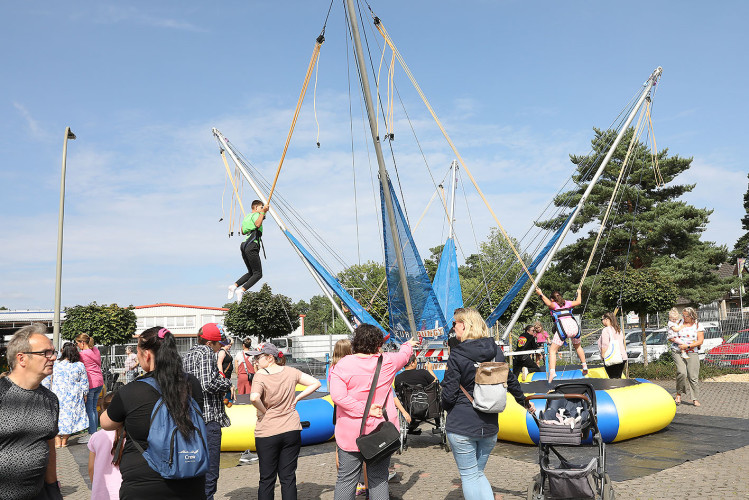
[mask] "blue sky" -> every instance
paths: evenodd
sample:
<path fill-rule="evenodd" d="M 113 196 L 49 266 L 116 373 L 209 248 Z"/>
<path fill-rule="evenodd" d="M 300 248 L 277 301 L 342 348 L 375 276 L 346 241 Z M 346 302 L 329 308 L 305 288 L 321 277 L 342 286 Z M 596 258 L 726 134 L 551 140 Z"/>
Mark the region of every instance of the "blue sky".
<path fill-rule="evenodd" d="M 228 197 L 221 223 L 225 174 L 210 127 L 219 128 L 265 176 L 273 176 L 315 40 L 330 3 L 318 0 L 300 2 L 68 2 L 17 2 L 4 5 L 0 25 L 3 77 L 0 81 L 0 226 L 0 304 L 13 308 L 49 308 L 53 305 L 61 149 L 65 126 L 69 125 L 79 138 L 69 143 L 63 281 L 63 306 L 89 302 L 131 304 L 167 302 L 213 306 L 225 303 L 224 288 L 243 272 L 236 238 L 227 238 Z M 685 201 L 715 210 L 703 238 L 731 247 L 741 233 L 742 197 L 747 188 L 745 127 L 748 35 L 743 23 L 749 13 L 747 2 L 650 2 L 392 1 L 371 2 L 511 235 L 521 235 L 571 172 L 567 154 L 588 152 L 593 127 L 606 127 L 657 65 L 665 68 L 654 106 L 654 126 L 659 148 L 694 159 L 693 166 L 678 182 L 698 184 Z M 317 132 L 310 88 L 278 187 L 348 263 L 382 258 L 356 84 L 349 102 L 345 34 L 341 1 L 335 0 L 320 60 L 316 100 L 321 148 L 315 146 Z M 273 223 L 266 225 L 265 280 L 279 293 L 306 300 L 319 291 Z M 406 205 L 412 217 L 422 212 L 433 188 L 402 111 L 396 107 L 396 149 Z M 394 78 L 435 177 L 444 175 L 452 156 L 399 68 Z M 486 236 L 492 219 L 468 188 L 471 213 L 456 213 L 467 254 Z M 433 209 L 415 234 L 422 252 L 440 243 L 445 229 Z M 352 167 L 349 103 L 353 110 L 355 155 Z M 357 196 L 359 235 L 357 246 L 354 192 Z"/>

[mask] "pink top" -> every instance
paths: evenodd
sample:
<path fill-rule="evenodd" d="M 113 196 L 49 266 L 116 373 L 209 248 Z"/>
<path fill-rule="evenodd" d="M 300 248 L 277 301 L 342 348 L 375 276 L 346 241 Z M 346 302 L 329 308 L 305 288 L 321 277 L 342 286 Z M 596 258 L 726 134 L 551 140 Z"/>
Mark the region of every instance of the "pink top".
<path fill-rule="evenodd" d="M 118 500 L 120 487 L 122 480 L 120 469 L 111 463 L 113 458 L 111 451 L 114 443 L 115 431 L 109 431 L 101 429 L 92 434 L 87 446 L 89 450 L 95 454 L 91 498 L 93 500 Z"/>
<path fill-rule="evenodd" d="M 551 300 L 551 305 L 550 310 L 553 310 L 568 309 L 572 307 L 572 301 L 566 300 L 565 301 L 563 306 L 559 306 L 557 302 L 553 300 Z"/>
<path fill-rule="evenodd" d="M 355 441 L 359 437 L 362 419 L 379 355 L 370 355 L 363 357 L 354 354 L 346 356 L 339 361 L 330 372 L 330 381 L 329 388 L 331 397 L 336 406 L 336 415 L 335 436 L 337 445 L 345 451 L 354 452 L 359 451 Z M 392 384 L 395 376 L 407 363 L 413 348 L 407 343 L 403 343 L 398 353 L 382 353 L 383 361 L 374 395 L 373 403 L 382 405 L 387 397 L 385 408 L 390 421 L 398 428 L 398 416 L 392 392 Z M 365 433 L 370 432 L 385 419 L 369 416 L 366 423 Z"/>
<path fill-rule="evenodd" d="M 548 331 L 547 333 L 544 329 L 543 331 L 537 334 L 536 337 L 536 341 L 539 343 L 543 343 L 548 342 L 549 336 Z"/>
<path fill-rule="evenodd" d="M 612 340 L 618 342 L 619 342 L 620 352 L 624 360 L 626 349 L 624 343 L 624 338 L 622 334 L 616 332 L 615 328 L 611 326 L 606 326 L 602 331 L 597 342 L 602 358 L 607 351 Z"/>
<path fill-rule="evenodd" d="M 79 351 L 80 359 L 85 367 L 88 378 L 89 388 L 92 389 L 102 387 L 104 384 L 103 376 L 101 368 L 101 355 L 97 347 L 92 348 Z"/>

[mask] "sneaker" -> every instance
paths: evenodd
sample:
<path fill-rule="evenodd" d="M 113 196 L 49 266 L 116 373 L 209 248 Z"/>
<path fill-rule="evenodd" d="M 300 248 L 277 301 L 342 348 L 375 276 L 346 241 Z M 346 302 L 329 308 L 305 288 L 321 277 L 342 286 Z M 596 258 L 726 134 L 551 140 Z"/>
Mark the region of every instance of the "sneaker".
<path fill-rule="evenodd" d="M 681 356 L 684 359 L 689 359 L 689 355 L 686 351 L 682 351 Z"/>
<path fill-rule="evenodd" d="M 252 452 L 248 449 L 243 452 L 242 453 L 239 459 L 240 464 L 241 463 L 251 463 L 257 461 L 258 461 L 258 456 Z"/>
<path fill-rule="evenodd" d="M 236 303 L 241 303 L 242 299 L 243 296 L 246 291 L 242 288 L 237 288 L 235 292 L 236 298 Z"/>
<path fill-rule="evenodd" d="M 527 367 L 523 367 L 521 371 L 523 380 L 527 380 L 528 374 L 529 376 L 529 372 Z"/>
<path fill-rule="evenodd" d="M 549 381 L 547 382 L 552 382 L 556 376 L 556 374 L 555 370 L 549 370 L 548 376 L 547 380 Z"/>
<path fill-rule="evenodd" d="M 236 289 L 237 289 L 237 285 L 233 284 L 228 287 L 227 299 L 231 300 L 234 297 Z"/>
<path fill-rule="evenodd" d="M 388 482 L 389 482 L 395 479 L 397 475 L 397 472 L 394 470 L 390 470 L 389 473 L 388 478 Z"/>
<path fill-rule="evenodd" d="M 84 444 L 88 443 L 90 438 L 90 434 L 86 434 L 84 435 L 78 439 L 78 444 Z"/>

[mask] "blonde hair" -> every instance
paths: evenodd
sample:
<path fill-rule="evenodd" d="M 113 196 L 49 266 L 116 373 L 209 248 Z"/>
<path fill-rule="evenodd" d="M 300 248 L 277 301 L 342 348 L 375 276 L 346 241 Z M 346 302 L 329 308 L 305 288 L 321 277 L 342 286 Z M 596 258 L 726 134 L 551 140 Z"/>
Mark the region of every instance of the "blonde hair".
<path fill-rule="evenodd" d="M 534 330 L 537 330 L 544 331 L 544 329 L 543 324 L 539 321 L 535 321 L 537 322 L 534 322 L 532 326 L 533 326 Z"/>
<path fill-rule="evenodd" d="M 489 337 L 490 333 L 483 318 L 477 310 L 472 308 L 465 308 L 464 310 L 455 314 L 455 321 L 464 323 L 465 329 L 460 341 Z"/>
<path fill-rule="evenodd" d="M 690 307 L 686 307 L 685 309 L 684 307 L 683 313 L 690 317 L 694 322 L 698 322 L 698 316 L 697 312 L 694 308 Z"/>
<path fill-rule="evenodd" d="M 677 320 L 680 318 L 680 314 L 677 308 L 675 307 L 674 307 L 669 310 L 668 316 L 669 320 Z"/>
<path fill-rule="evenodd" d="M 93 338 L 88 335 L 88 334 L 83 333 L 78 335 L 75 338 L 75 342 L 82 342 L 86 344 L 89 348 L 93 348 L 94 344 L 93 342 Z"/>
<path fill-rule="evenodd" d="M 330 366 L 331 368 L 344 357 L 353 353 L 352 342 L 348 339 L 341 339 L 336 342 L 334 347 L 330 362 Z"/>

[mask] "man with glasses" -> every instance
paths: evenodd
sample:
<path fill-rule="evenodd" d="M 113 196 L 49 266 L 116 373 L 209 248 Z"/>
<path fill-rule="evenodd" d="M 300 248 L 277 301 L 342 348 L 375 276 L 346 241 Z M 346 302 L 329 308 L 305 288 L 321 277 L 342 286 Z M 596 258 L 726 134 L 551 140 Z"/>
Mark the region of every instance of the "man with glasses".
<path fill-rule="evenodd" d="M 54 439 L 58 432 L 59 403 L 55 394 L 40 384 L 43 379 L 52 373 L 57 354 L 51 341 L 46 335 L 46 327 L 41 324 L 33 324 L 16 331 L 7 347 L 7 356 L 11 372 L 7 377 L 0 379 L 0 484 L 0 500 L 22 498 L 62 498 L 57 480 L 55 444 Z"/>
<path fill-rule="evenodd" d="M 219 472 L 221 437 L 221 428 L 230 426 L 230 420 L 226 414 L 223 402 L 224 394 L 231 388 L 231 382 L 222 375 L 218 369 L 216 352 L 220 351 L 223 331 L 223 327 L 215 323 L 209 323 L 200 328 L 197 338 L 198 342 L 183 357 L 183 369 L 197 378 L 201 385 L 203 393 L 203 415 L 206 427 L 208 449 L 209 453 L 209 469 L 206 475 L 205 490 L 207 500 L 213 500 L 217 487 Z"/>

